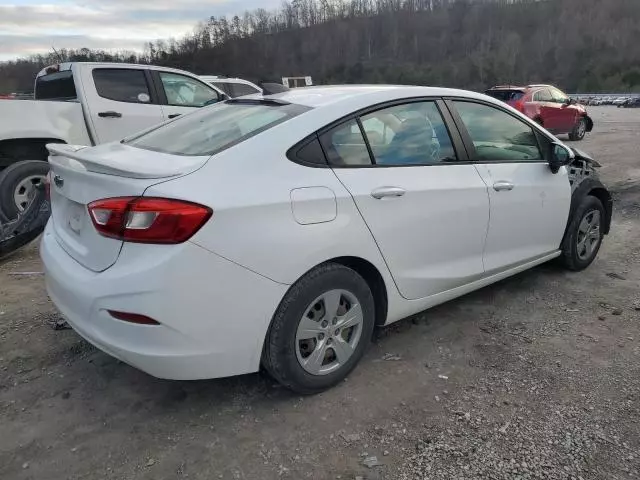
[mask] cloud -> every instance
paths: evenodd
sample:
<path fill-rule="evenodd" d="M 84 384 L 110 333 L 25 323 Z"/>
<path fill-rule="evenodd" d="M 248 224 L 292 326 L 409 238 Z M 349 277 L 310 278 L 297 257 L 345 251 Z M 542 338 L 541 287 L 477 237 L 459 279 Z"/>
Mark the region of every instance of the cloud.
<path fill-rule="evenodd" d="M 50 51 L 52 46 L 56 48 L 81 48 L 142 50 L 145 42 L 159 39 L 178 38 L 193 31 L 197 24 L 213 16 L 241 14 L 246 10 L 258 8 L 272 8 L 279 5 L 279 0 L 51 0 L 47 3 L 42 3 L 37 0 L 22 0 L 20 5 L 6 2 L 15 0 L 0 0 L 0 61 L 36 53 Z"/>

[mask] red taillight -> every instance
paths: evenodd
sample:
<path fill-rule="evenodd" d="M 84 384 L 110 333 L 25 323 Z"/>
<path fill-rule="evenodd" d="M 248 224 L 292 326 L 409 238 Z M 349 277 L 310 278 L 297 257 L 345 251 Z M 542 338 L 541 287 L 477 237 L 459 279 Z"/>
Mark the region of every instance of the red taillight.
<path fill-rule="evenodd" d="M 522 101 L 516 101 L 514 104 L 514 108 L 520 112 L 524 112 L 524 102 Z"/>
<path fill-rule="evenodd" d="M 144 315 L 126 312 L 123 312 L 108 310 L 108 313 L 114 318 L 123 321 L 143 325 L 160 325 L 160 323 L 153 319 Z"/>
<path fill-rule="evenodd" d="M 206 207 L 189 202 L 173 199 L 146 197 L 120 197 L 94 201 L 88 205 L 90 216 L 95 227 L 101 235 L 108 237 L 130 242 L 164 244 L 176 244 L 184 242 L 194 235 L 212 215 L 212 210 Z"/>

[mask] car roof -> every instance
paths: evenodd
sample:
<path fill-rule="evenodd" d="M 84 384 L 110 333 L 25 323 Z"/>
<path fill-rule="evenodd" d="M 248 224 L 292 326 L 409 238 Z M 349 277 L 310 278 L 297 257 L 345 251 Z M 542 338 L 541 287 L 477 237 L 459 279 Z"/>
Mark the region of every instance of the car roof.
<path fill-rule="evenodd" d="M 519 90 L 524 91 L 527 87 L 511 85 L 498 85 L 490 88 L 486 91 L 501 90 Z"/>
<path fill-rule="evenodd" d="M 84 65 L 96 67 L 113 68 L 151 68 L 155 70 L 159 70 L 181 74 L 187 74 L 196 77 L 198 76 L 188 71 L 163 66 L 142 64 L 111 62 L 60 62 L 62 63 L 50 65 L 42 69 L 37 75 L 37 78 L 53 72 L 49 72 L 52 67 L 57 69 L 57 71 L 62 71 L 71 70 L 74 65 Z"/>
<path fill-rule="evenodd" d="M 284 92 L 267 96 L 263 98 L 276 99 L 286 102 L 293 103 L 315 108 L 326 106 L 342 102 L 356 105 L 370 101 L 372 105 L 379 102 L 416 97 L 448 97 L 446 96 L 473 98 L 494 101 L 491 97 L 474 92 L 462 90 L 437 87 L 407 86 L 397 85 L 336 85 L 334 86 L 321 86 L 294 88 Z"/>

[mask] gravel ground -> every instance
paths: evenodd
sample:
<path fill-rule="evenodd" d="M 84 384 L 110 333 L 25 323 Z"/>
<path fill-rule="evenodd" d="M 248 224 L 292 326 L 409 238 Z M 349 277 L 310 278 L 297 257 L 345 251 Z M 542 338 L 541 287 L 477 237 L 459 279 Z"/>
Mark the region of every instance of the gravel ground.
<path fill-rule="evenodd" d="M 41 270 L 35 246 L 24 250 L 0 266 L 0 479 L 359 479 L 363 480 L 500 479 L 640 479 L 640 207 L 640 110 L 592 107 L 597 130 L 578 146 L 594 155 L 604 164 L 600 174 L 615 194 L 615 221 L 595 264 L 585 272 L 572 274 L 547 264 L 380 331 L 365 359 L 344 384 L 320 395 L 304 398 L 289 393 L 262 374 L 213 381 L 173 382 L 154 379 L 92 348 L 72 331 L 51 329 L 58 317 L 46 296 L 41 275 L 13 275 Z"/>

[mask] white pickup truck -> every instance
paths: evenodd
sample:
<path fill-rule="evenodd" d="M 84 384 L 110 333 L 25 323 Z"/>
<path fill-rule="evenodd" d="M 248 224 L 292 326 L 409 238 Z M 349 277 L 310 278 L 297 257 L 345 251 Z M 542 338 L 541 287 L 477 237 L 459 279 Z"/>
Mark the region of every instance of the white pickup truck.
<path fill-rule="evenodd" d="M 225 93 L 191 73 L 173 69 L 146 65 L 107 63 L 64 63 L 44 68 L 36 77 L 34 100 L 0 100 L 0 217 L 13 218 L 26 207 L 35 184 L 42 182 L 48 171 L 46 143 L 65 143 L 79 145 L 94 145 L 118 140 L 197 108 L 229 98 Z"/>

